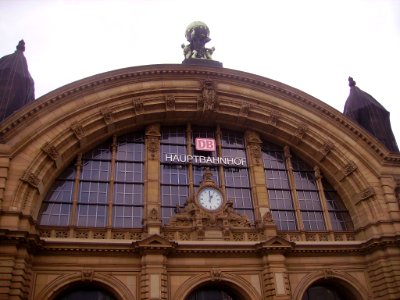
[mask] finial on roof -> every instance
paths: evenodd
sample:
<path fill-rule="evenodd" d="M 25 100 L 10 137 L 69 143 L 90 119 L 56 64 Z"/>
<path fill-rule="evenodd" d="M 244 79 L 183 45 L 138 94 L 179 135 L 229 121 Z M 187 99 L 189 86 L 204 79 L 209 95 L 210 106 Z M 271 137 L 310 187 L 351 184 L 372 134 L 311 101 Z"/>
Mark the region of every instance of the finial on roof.
<path fill-rule="evenodd" d="M 352 79 L 354 78 L 350 77 L 348 78 L 349 84 L 349 86 L 352 87 L 356 85 L 356 82 Z"/>
<path fill-rule="evenodd" d="M 20 40 L 16 48 L 19 52 L 20 51 L 24 52 L 25 50 L 25 44 L 24 40 Z"/>

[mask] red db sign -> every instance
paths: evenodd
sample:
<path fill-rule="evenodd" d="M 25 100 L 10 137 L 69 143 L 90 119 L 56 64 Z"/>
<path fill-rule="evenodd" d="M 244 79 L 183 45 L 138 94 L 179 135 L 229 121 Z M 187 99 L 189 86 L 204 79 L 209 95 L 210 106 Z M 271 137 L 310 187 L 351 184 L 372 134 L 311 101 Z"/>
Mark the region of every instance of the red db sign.
<path fill-rule="evenodd" d="M 201 151 L 215 151 L 216 149 L 216 144 L 214 139 L 208 138 L 196 138 L 195 141 L 195 146 L 196 150 Z"/>

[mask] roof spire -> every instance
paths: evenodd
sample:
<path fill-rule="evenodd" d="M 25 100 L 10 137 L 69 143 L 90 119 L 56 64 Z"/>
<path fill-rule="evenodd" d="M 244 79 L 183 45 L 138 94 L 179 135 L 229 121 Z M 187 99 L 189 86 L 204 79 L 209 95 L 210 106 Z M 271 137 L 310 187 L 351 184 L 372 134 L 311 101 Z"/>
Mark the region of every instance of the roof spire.
<path fill-rule="evenodd" d="M 356 85 L 356 83 L 350 75 L 348 79 L 349 83 L 349 86 L 352 87 Z"/>
<path fill-rule="evenodd" d="M 17 46 L 16 45 L 16 50 L 19 51 L 20 51 L 24 52 L 25 50 L 25 44 L 24 40 L 20 40 Z"/>
<path fill-rule="evenodd" d="M 28 67 L 26 59 L 24 55 L 25 47 L 25 43 L 22 39 L 16 47 L 16 51 L 13 53 L 0 58 L 0 122 L 19 109 L 30 102 L 34 101 L 34 82 L 28 70 Z"/>
<path fill-rule="evenodd" d="M 350 93 L 346 101 L 343 114 L 357 123 L 369 132 L 374 136 L 391 151 L 395 152 L 399 152 L 397 144 L 391 128 L 390 117 L 390 113 L 376 100 L 372 96 L 358 88 L 352 77 L 348 78 L 350 89 Z"/>

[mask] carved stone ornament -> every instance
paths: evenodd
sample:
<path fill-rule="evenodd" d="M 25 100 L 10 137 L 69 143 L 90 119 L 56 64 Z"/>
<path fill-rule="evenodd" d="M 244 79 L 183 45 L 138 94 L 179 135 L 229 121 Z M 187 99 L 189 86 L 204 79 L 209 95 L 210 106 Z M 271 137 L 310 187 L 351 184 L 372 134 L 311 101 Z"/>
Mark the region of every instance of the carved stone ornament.
<path fill-rule="evenodd" d="M 261 165 L 262 161 L 262 159 L 261 146 L 262 142 L 259 137 L 258 134 L 252 131 L 246 131 L 245 134 L 246 144 L 247 144 L 250 151 L 251 157 L 255 165 Z"/>
<path fill-rule="evenodd" d="M 250 109 L 251 109 L 251 106 L 248 104 L 242 104 L 241 108 L 240 109 L 239 115 L 240 117 L 244 117 L 244 118 L 248 117 Z"/>
<path fill-rule="evenodd" d="M 323 157 L 327 156 L 334 148 L 334 144 L 330 141 L 326 141 L 322 146 L 320 150 L 321 154 L 322 152 Z"/>
<path fill-rule="evenodd" d="M 271 111 L 270 116 L 269 115 L 266 119 L 266 123 L 269 125 L 276 127 L 278 123 L 281 116 L 281 114 L 277 111 Z"/>
<path fill-rule="evenodd" d="M 42 151 L 46 153 L 52 160 L 56 161 L 58 159 L 59 155 L 59 153 L 55 146 L 51 145 L 50 143 L 46 142 L 41 149 L 42 149 Z"/>
<path fill-rule="evenodd" d="M 35 188 L 39 188 L 38 187 L 40 183 L 40 180 L 38 176 L 32 172 L 28 170 L 27 171 L 26 170 L 21 178 L 21 182 L 22 181 L 26 183 Z"/>
<path fill-rule="evenodd" d="M 309 130 L 307 124 L 303 123 L 300 123 L 297 127 L 292 137 L 292 138 L 296 144 L 299 144 L 305 138 L 306 134 L 308 131 Z"/>
<path fill-rule="evenodd" d="M 175 97 L 172 95 L 166 95 L 165 97 L 166 109 L 167 111 L 171 111 L 175 110 Z"/>
<path fill-rule="evenodd" d="M 216 268 L 212 268 L 214 269 L 211 269 L 210 273 L 211 281 L 221 281 L 223 276 L 223 274 L 221 270 Z"/>
<path fill-rule="evenodd" d="M 81 272 L 81 281 L 89 281 L 89 282 L 93 281 L 94 273 L 95 272 L 91 269 L 83 269 Z"/>
<path fill-rule="evenodd" d="M 267 211 L 264 215 L 262 219 L 263 220 L 263 224 L 265 225 L 270 224 L 274 224 L 274 219 L 273 221 L 272 213 L 269 211 Z"/>
<path fill-rule="evenodd" d="M 217 107 L 217 96 L 214 85 L 213 81 L 204 81 L 203 83 L 202 96 L 202 110 L 205 111 L 215 110 Z"/>
<path fill-rule="evenodd" d="M 362 191 L 361 192 L 359 195 L 360 202 L 361 201 L 365 200 L 375 195 L 375 191 L 373 187 L 368 187 L 366 188 Z"/>
<path fill-rule="evenodd" d="M 157 209 L 155 208 L 153 208 L 150 212 L 149 218 L 154 221 L 157 220 L 159 220 L 159 214 Z"/>
<path fill-rule="evenodd" d="M 345 165 L 343 169 L 343 173 L 345 176 L 349 176 L 351 174 L 357 169 L 357 165 L 352 161 L 351 161 Z"/>
<path fill-rule="evenodd" d="M 321 172 L 319 167 L 317 166 L 315 166 L 314 169 L 315 180 L 316 178 L 317 180 L 322 178 Z"/>
<path fill-rule="evenodd" d="M 70 127 L 77 139 L 78 137 L 79 141 L 81 139 L 85 136 L 85 132 L 83 127 L 81 123 L 76 122 L 72 124 L 71 127 Z"/>
<path fill-rule="evenodd" d="M 144 109 L 144 107 L 143 100 L 139 97 L 135 97 L 132 102 L 133 104 L 135 114 L 139 114 L 143 113 Z"/>
<path fill-rule="evenodd" d="M 107 124 L 111 124 L 113 121 L 112 109 L 110 108 L 103 108 L 102 110 L 101 108 L 101 113 L 103 117 L 105 123 Z"/>
<path fill-rule="evenodd" d="M 157 159 L 159 151 L 159 138 L 155 137 L 147 137 L 147 150 L 149 151 L 151 160 L 153 160 Z"/>

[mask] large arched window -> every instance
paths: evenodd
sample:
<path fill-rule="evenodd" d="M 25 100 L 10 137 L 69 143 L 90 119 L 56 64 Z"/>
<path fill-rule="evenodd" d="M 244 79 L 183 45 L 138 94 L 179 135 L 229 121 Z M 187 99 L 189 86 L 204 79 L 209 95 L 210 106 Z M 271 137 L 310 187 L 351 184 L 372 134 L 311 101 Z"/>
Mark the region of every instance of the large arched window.
<path fill-rule="evenodd" d="M 115 137 L 86 153 L 80 155 L 56 180 L 42 205 L 38 223 L 43 226 L 69 226 L 97 228 L 141 228 L 144 214 L 144 165 L 145 161 L 144 132 Z M 253 223 L 254 215 L 249 170 L 246 160 L 246 147 L 243 133 L 215 127 L 187 126 L 166 126 L 161 128 L 160 149 L 160 195 L 161 215 L 163 224 L 167 224 L 177 207 L 183 207 L 189 196 L 196 195 L 205 167 L 210 168 L 215 183 L 223 190 L 237 212 L 246 215 Z M 284 231 L 352 231 L 353 227 L 350 216 L 338 194 L 320 173 L 317 167 L 313 168 L 285 147 L 264 141 L 262 145 L 262 152 L 269 204 L 273 218 L 279 230 Z M 207 151 L 196 149 L 195 144 L 196 138 L 213 139 L 216 143 L 215 150 Z M 219 158 L 234 158 L 245 163 L 237 164 L 214 161 Z M 210 159 L 211 163 L 204 161 L 204 157 Z"/>
<path fill-rule="evenodd" d="M 142 227 L 144 201 L 143 197 L 144 173 L 144 133 L 133 133 L 128 135 L 117 137 L 78 157 L 56 180 L 42 205 L 39 218 L 39 225 L 48 226 L 106 227 L 127 228 Z"/>
<path fill-rule="evenodd" d="M 263 160 L 270 207 L 273 217 L 279 230 L 288 231 L 300 230 L 311 231 L 325 231 L 329 230 L 342 231 L 354 230 L 350 216 L 339 196 L 329 183 L 321 175 L 318 168 L 314 169 L 290 151 L 288 147 L 282 147 L 269 142 L 264 142 L 262 148 Z"/>

